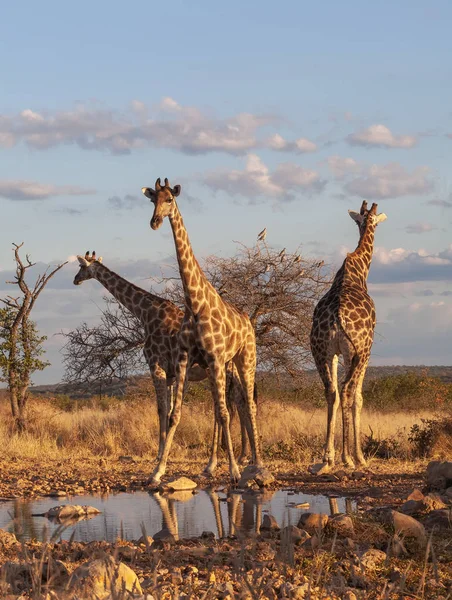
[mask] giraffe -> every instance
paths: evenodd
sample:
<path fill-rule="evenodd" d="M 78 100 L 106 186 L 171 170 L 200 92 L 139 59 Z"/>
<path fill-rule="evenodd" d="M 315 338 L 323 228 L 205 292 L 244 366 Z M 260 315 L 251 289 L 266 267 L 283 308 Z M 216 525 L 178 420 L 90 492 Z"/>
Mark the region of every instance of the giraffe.
<path fill-rule="evenodd" d="M 178 354 L 178 334 L 184 314 L 182 310 L 170 301 L 159 297 L 138 287 L 111 270 L 103 264 L 101 256 L 97 258 L 95 253 L 86 252 L 85 256 L 77 256 L 80 268 L 74 279 L 74 284 L 79 285 L 86 280 L 95 279 L 100 283 L 125 307 L 138 318 L 144 328 L 145 336 L 143 352 L 151 374 L 156 394 L 159 423 L 159 447 L 157 459 L 161 457 L 168 429 L 173 397 L 172 390 L 175 380 L 175 364 Z M 240 386 L 234 385 L 234 372 L 229 368 L 228 377 L 229 381 L 228 390 L 229 408 L 232 412 L 232 401 L 237 405 L 241 424 L 242 442 L 240 460 L 244 462 L 247 451 L 247 440 L 244 420 L 243 401 Z M 202 358 L 194 351 L 188 374 L 188 381 L 201 381 L 207 377 L 206 369 L 201 364 Z M 214 432 L 218 429 L 217 419 L 214 426 Z M 216 432 L 213 437 L 218 438 Z"/>
<path fill-rule="evenodd" d="M 373 204 L 369 211 L 365 200 L 359 213 L 349 210 L 350 217 L 358 224 L 360 237 L 358 245 L 354 252 L 348 253 L 341 267 L 336 274 L 330 289 L 319 302 L 315 308 L 310 338 L 312 352 L 317 369 L 324 385 L 328 409 L 326 442 L 323 459 L 323 464 L 317 472 L 327 471 L 334 463 L 335 457 L 334 442 L 336 417 L 339 403 L 342 407 L 343 429 L 343 442 L 342 459 L 345 465 L 353 467 L 355 462 L 360 465 L 366 464 L 362 451 L 360 437 L 360 416 L 363 402 L 362 386 L 370 356 L 376 320 L 374 304 L 367 290 L 367 279 L 372 257 L 375 231 L 377 225 L 388 217 L 383 213 L 377 215 L 377 204 Z M 345 372 L 345 377 L 339 394 L 337 378 L 338 355 L 343 357 Z M 354 461 L 351 455 L 351 420 L 353 424 L 353 449 Z"/>
<path fill-rule="evenodd" d="M 256 361 L 256 346 L 254 329 L 248 316 L 241 312 L 221 297 L 208 280 L 196 259 L 175 198 L 180 194 L 181 186 L 177 185 L 172 188 L 166 178 L 163 186 L 158 178 L 154 188 L 142 188 L 142 192 L 154 203 L 154 212 L 150 223 L 152 230 L 158 230 L 165 217 L 169 218 L 175 244 L 178 263 L 185 296 L 185 313 L 179 336 L 180 350 L 176 378 L 176 396 L 162 458 L 152 474 L 152 483 L 158 483 L 165 471 L 174 435 L 181 418 L 182 397 L 187 365 L 193 348 L 189 344 L 190 337 L 194 336 L 197 348 L 207 366 L 217 419 L 221 424 L 228 452 L 230 477 L 234 483 L 239 479 L 240 473 L 234 454 L 229 426 L 230 421 L 225 399 L 225 364 L 232 360 L 238 372 L 245 398 L 246 426 L 251 447 L 252 463 L 262 465 L 256 418 L 256 404 L 254 398 L 254 388 Z M 213 474 L 217 465 L 216 450 L 217 444 L 214 436 L 210 460 L 205 470 L 206 474 Z"/>

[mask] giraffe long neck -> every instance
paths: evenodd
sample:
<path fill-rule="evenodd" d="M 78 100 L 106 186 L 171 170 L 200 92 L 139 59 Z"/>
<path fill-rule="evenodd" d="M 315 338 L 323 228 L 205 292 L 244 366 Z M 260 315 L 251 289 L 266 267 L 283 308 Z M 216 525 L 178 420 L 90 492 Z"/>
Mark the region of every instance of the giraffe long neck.
<path fill-rule="evenodd" d="M 128 281 L 101 263 L 97 262 L 90 267 L 94 269 L 94 278 L 100 282 L 116 299 L 120 303 L 138 318 L 141 320 L 144 309 L 147 313 L 150 308 L 159 298 Z M 156 310 L 159 308 L 156 305 Z"/>
<path fill-rule="evenodd" d="M 333 286 L 336 284 L 347 285 L 347 284 L 362 287 L 367 291 L 367 280 L 373 253 L 375 229 L 375 225 L 368 222 L 364 231 L 361 236 L 357 247 L 354 252 L 348 254 L 341 268 L 337 274 Z"/>
<path fill-rule="evenodd" d="M 170 221 L 174 238 L 178 263 L 183 286 L 186 304 L 193 314 L 197 314 L 205 303 L 205 299 L 207 291 L 212 291 L 216 293 L 214 289 L 208 281 L 197 260 L 193 252 L 186 229 L 184 225 L 182 217 L 176 203 L 174 212 L 170 217 Z"/>

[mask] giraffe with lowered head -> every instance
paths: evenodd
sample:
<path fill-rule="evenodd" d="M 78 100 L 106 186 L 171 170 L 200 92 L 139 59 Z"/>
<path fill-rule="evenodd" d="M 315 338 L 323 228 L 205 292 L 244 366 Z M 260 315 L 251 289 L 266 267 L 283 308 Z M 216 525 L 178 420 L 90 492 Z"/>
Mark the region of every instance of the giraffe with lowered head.
<path fill-rule="evenodd" d="M 193 350 L 189 341 L 194 336 L 196 346 L 207 366 L 217 420 L 221 423 L 229 458 L 229 467 L 231 480 L 238 481 L 240 474 L 234 455 L 229 425 L 230 420 L 225 398 L 225 365 L 232 360 L 236 368 L 241 381 L 245 398 L 246 424 L 251 447 L 252 461 L 255 465 L 261 465 L 261 458 L 256 419 L 256 405 L 253 397 L 256 362 L 256 346 L 254 329 L 248 316 L 238 310 L 222 298 L 207 279 L 194 254 L 176 200 L 181 190 L 180 184 L 172 187 L 166 178 L 164 186 L 158 178 L 154 188 L 142 188 L 142 192 L 154 203 L 154 212 L 150 223 L 152 230 L 157 230 L 161 225 L 165 216 L 169 218 L 175 244 L 179 269 L 184 291 L 185 303 L 185 313 L 179 336 L 180 352 L 176 376 L 176 395 L 163 455 L 152 476 L 152 482 L 158 483 L 165 471 L 174 435 L 181 417 L 183 388 L 190 356 Z M 216 440 L 214 439 L 211 458 L 206 468 L 207 474 L 213 474 L 216 467 Z"/>
<path fill-rule="evenodd" d="M 376 226 L 387 218 L 384 213 L 377 214 L 377 204 L 373 204 L 369 211 L 365 200 L 359 212 L 349 211 L 351 217 L 359 227 L 359 243 L 354 252 L 348 253 L 341 267 L 336 274 L 330 290 L 324 295 L 315 308 L 310 338 L 312 352 L 319 374 L 324 385 L 328 409 L 326 444 L 323 459 L 323 464 L 317 472 L 325 472 L 334 464 L 335 456 L 334 443 L 336 415 L 340 403 L 342 408 L 343 430 L 343 444 L 342 459 L 346 466 L 365 465 L 365 461 L 361 446 L 360 433 L 360 418 L 363 401 L 362 387 L 371 352 L 376 321 L 376 316 L 374 304 L 367 290 L 367 279 L 372 258 L 375 232 Z M 339 354 L 343 357 L 345 376 L 340 392 L 338 388 L 337 369 Z"/>
<path fill-rule="evenodd" d="M 168 429 L 171 410 L 176 370 L 175 366 L 178 356 L 178 335 L 184 315 L 183 311 L 172 302 L 146 291 L 125 279 L 104 265 L 101 257 L 96 258 L 95 252 L 90 255 L 88 251 L 84 256 L 77 256 L 80 268 L 74 279 L 74 284 L 79 285 L 86 280 L 95 279 L 100 283 L 126 308 L 139 319 L 145 332 L 143 352 L 151 374 L 156 394 L 157 408 L 159 419 L 159 444 L 158 459 L 161 458 Z M 245 459 L 247 442 L 243 413 L 241 389 L 234 380 L 234 376 L 230 368 L 228 375 L 230 380 L 228 401 L 232 399 L 237 404 L 242 433 L 242 449 L 241 460 Z M 200 356 L 195 350 L 192 354 L 188 376 L 188 381 L 199 381 L 208 377 Z M 215 432 L 219 424 L 215 421 Z"/>

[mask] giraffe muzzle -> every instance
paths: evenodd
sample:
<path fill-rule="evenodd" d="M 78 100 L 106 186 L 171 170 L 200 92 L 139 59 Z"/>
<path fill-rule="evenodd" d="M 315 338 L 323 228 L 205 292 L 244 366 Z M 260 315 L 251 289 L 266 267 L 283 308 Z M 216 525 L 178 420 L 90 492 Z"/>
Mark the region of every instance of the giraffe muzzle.
<path fill-rule="evenodd" d="M 159 228 L 163 221 L 162 217 L 158 216 L 154 217 L 153 217 L 150 222 L 150 225 L 153 230 L 157 230 Z"/>

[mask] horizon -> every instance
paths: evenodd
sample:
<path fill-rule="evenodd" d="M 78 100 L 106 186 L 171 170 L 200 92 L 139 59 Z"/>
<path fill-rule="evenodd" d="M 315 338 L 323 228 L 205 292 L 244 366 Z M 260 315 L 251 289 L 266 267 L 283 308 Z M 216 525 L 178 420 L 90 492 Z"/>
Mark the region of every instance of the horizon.
<path fill-rule="evenodd" d="M 51 366 L 32 377 L 36 385 L 63 379 L 60 331 L 98 322 L 105 291 L 97 281 L 84 282 L 78 289 L 71 283 L 77 270 L 76 255 L 95 248 L 108 267 L 144 289 L 149 289 L 149 278 L 175 263 L 174 245 L 167 222 L 156 232 L 150 230 L 151 207 L 140 191 L 160 177 L 182 185 L 179 204 L 196 256 L 201 260 L 209 255 L 232 256 L 238 241 L 250 246 L 265 226 L 269 245 L 321 259 L 337 267 L 356 244 L 356 228 L 346 210 L 357 209 L 366 198 L 389 216 L 378 228 L 368 287 L 377 309 L 377 326 L 370 366 L 449 366 L 452 331 L 452 247 L 449 231 L 452 220 L 452 187 L 448 171 L 452 147 L 451 77 L 448 61 L 452 48 L 449 30 L 452 5 L 442 0 L 429 7 L 421 1 L 364 5 L 353 0 L 345 5 L 288 1 L 283 7 L 270 2 L 228 3 L 227 7 L 176 1 L 153 7 L 141 0 L 124 11 L 107 4 L 80 2 L 74 11 L 53 1 L 43 1 L 38 14 L 25 13 L 19 4 L 5 7 L 0 47 L 8 61 L 4 69 L 4 93 L 0 99 L 0 201 L 2 209 L 0 260 L 0 296 L 11 294 L 12 242 L 22 243 L 41 273 L 48 264 L 70 261 L 47 285 L 32 314 L 41 334 L 49 336 L 44 345 Z"/>

